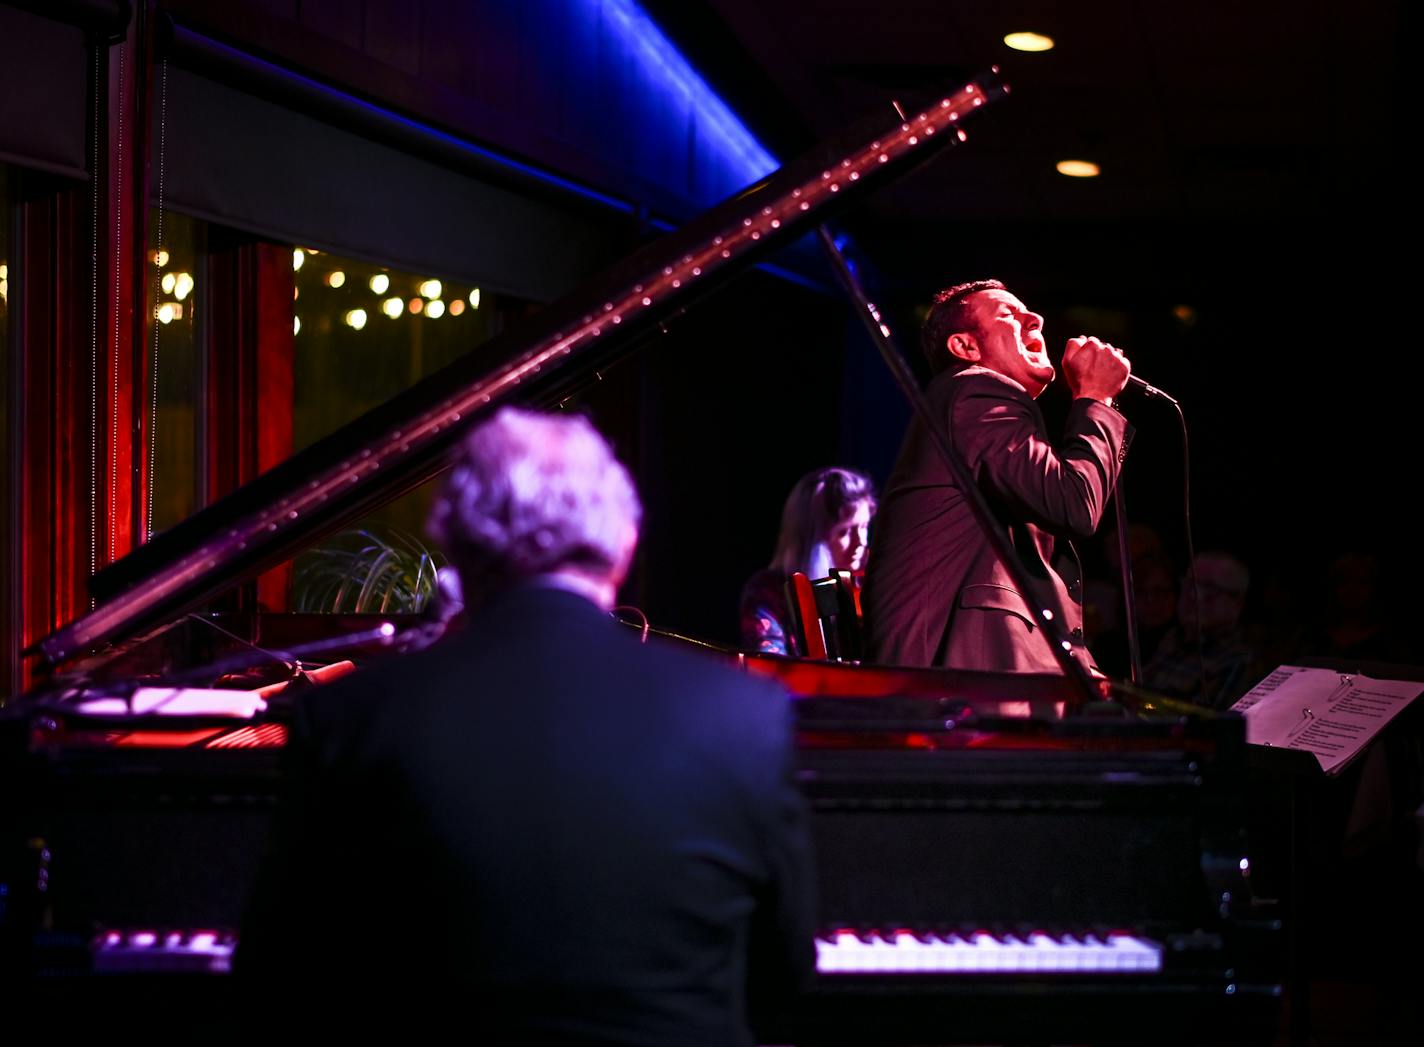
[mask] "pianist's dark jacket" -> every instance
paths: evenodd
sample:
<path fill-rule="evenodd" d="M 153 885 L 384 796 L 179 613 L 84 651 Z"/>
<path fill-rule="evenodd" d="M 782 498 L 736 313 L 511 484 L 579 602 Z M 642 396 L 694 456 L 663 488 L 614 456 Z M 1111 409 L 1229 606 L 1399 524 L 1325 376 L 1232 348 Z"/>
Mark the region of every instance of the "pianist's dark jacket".
<path fill-rule="evenodd" d="M 307 1013 L 347 1021 L 404 1008 L 418 1020 L 436 1006 L 459 1015 L 461 1033 L 521 1036 L 520 1043 L 746 1044 L 747 993 L 772 1001 L 806 977 L 813 966 L 811 873 L 804 809 L 790 779 L 789 709 L 779 690 L 688 653 L 638 639 L 577 595 L 551 588 L 525 587 L 507 593 L 428 651 L 378 664 L 299 701 L 289 744 L 288 790 L 271 854 L 243 929 L 236 972 L 266 987 L 320 999 Z"/>

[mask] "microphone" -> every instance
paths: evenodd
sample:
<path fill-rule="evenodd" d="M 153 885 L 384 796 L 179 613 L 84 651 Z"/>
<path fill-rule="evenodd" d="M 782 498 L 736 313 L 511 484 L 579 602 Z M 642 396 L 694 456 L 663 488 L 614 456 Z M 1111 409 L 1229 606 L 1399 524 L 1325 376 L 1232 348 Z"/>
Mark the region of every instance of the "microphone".
<path fill-rule="evenodd" d="M 1129 385 L 1135 386 L 1150 398 L 1162 398 L 1174 404 L 1179 403 L 1173 397 L 1134 374 L 1130 374 L 1128 380 Z"/>

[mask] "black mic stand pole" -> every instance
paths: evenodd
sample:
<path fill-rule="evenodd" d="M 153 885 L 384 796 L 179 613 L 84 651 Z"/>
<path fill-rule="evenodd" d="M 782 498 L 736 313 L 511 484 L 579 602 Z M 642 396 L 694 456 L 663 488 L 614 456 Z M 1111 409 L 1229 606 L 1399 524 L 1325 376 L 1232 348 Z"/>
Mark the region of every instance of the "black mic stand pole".
<path fill-rule="evenodd" d="M 1128 533 L 1128 521 L 1124 498 L 1122 477 L 1119 473 L 1114 489 L 1113 498 L 1115 505 L 1121 580 L 1129 657 L 1130 679 L 1133 685 L 1142 686 L 1142 670 L 1136 599 L 1134 585 Z"/>
<path fill-rule="evenodd" d="M 251 648 L 207 664 L 193 667 L 183 672 L 166 676 L 161 685 L 135 678 L 111 689 L 114 697 L 121 697 L 131 702 L 135 692 L 143 686 L 156 686 L 176 690 L 197 682 L 212 679 L 258 665 L 265 660 L 299 667 L 306 656 L 343 648 L 368 645 L 392 646 L 403 637 L 392 622 L 386 621 L 373 628 L 320 639 L 283 650 L 268 649 L 249 644 Z M 45 701 L 59 708 L 86 695 L 88 691 L 87 685 L 80 680 L 61 677 L 49 690 L 53 694 Z"/>

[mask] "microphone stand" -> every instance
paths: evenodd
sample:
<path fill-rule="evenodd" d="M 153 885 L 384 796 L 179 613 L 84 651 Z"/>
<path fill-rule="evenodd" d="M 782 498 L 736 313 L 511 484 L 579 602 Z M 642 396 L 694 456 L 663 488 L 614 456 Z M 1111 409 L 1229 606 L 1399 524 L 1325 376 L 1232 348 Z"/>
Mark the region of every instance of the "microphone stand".
<path fill-rule="evenodd" d="M 1138 687 L 1142 686 L 1142 665 L 1136 600 L 1127 530 L 1127 515 L 1124 499 L 1122 476 L 1119 475 L 1114 492 L 1120 563 L 1120 570 L 1129 653 L 1131 683 Z M 1128 385 L 1138 390 L 1150 399 L 1162 399 L 1170 403 L 1181 416 L 1181 404 L 1172 396 L 1135 375 L 1130 375 Z M 1199 595 L 1195 605 L 1199 610 L 1200 600 Z M 1190 526 L 1188 526 L 1188 542 L 1190 547 Z M 1183 417 L 1183 431 L 1185 440 L 1185 422 Z M 1204 670 L 1202 674 L 1203 688 L 1205 676 Z M 1200 655 L 1200 639 L 1198 645 Z"/>
<path fill-rule="evenodd" d="M 128 680 L 118 690 L 126 702 L 131 702 L 134 693 L 141 687 L 156 685 L 175 689 L 252 667 L 268 660 L 299 666 L 303 658 L 336 649 L 374 644 L 388 646 L 398 641 L 398 631 L 392 622 L 383 622 L 374 628 L 322 639 L 283 650 L 274 650 L 256 647 L 202 666 L 197 666 L 167 677 L 159 684 L 142 680 Z M 54 704 L 59 707 L 85 695 L 86 685 L 80 684 L 59 695 Z"/>
<path fill-rule="evenodd" d="M 1128 535 L 1128 520 L 1124 497 L 1122 476 L 1118 475 L 1113 496 L 1115 505 L 1121 580 L 1129 657 L 1130 679 L 1135 686 L 1142 686 L 1142 666 L 1136 602 Z"/>

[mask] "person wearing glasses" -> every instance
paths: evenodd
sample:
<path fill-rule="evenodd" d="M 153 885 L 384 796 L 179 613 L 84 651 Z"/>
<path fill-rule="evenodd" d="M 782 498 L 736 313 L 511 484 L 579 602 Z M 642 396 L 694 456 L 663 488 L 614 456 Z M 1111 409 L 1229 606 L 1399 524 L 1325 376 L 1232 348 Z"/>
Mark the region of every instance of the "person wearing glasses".
<path fill-rule="evenodd" d="M 1224 551 L 1209 551 L 1198 554 L 1192 570 L 1181 583 L 1176 625 L 1167 632 L 1143 670 L 1144 684 L 1153 691 L 1199 703 L 1218 710 L 1228 708 L 1264 675 L 1253 650 L 1247 644 L 1239 626 L 1250 581 L 1249 569 L 1239 559 Z"/>

